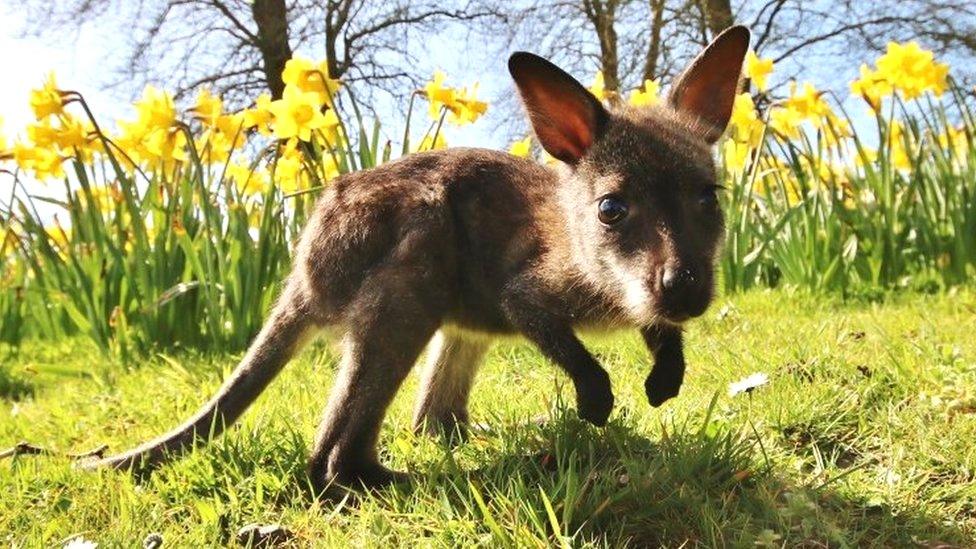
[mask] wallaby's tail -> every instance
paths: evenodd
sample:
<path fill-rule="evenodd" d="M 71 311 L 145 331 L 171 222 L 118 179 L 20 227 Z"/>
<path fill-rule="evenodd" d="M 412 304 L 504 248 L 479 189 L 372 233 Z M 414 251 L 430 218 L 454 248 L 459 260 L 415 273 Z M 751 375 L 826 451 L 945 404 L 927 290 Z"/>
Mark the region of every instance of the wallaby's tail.
<path fill-rule="evenodd" d="M 232 424 L 262 392 L 297 350 L 303 336 L 313 324 L 307 303 L 301 292 L 290 283 L 288 289 L 283 294 L 257 337 L 236 369 L 211 400 L 180 426 L 165 434 L 125 453 L 105 458 L 89 465 L 93 468 L 106 466 L 121 469 L 142 466 L 150 467 L 162 463 L 170 456 L 175 456 L 199 440 L 205 440 L 211 435 L 215 437 Z"/>

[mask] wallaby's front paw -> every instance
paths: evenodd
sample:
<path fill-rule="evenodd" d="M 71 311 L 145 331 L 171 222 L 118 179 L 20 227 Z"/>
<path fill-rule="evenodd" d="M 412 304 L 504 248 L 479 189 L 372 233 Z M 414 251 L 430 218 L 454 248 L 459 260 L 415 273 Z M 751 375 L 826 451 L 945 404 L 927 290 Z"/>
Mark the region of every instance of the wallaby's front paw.
<path fill-rule="evenodd" d="M 614 399 L 609 378 L 610 377 L 604 371 L 601 376 L 585 384 L 577 384 L 577 407 L 579 417 L 597 426 L 603 427 L 606 423 L 613 407 Z"/>
<path fill-rule="evenodd" d="M 655 376 L 653 373 L 645 379 L 645 390 L 649 403 L 654 407 L 658 407 L 668 400 L 678 395 L 680 390 L 681 380 L 676 380 L 662 376 Z"/>

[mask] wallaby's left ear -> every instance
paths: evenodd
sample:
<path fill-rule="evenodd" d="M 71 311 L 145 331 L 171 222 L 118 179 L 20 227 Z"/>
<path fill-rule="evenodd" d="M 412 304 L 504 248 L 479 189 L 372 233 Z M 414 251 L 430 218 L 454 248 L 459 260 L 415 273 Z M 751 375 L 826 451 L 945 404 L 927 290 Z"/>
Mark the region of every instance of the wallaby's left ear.
<path fill-rule="evenodd" d="M 733 26 L 720 33 L 686 69 L 673 85 L 668 97 L 669 104 L 677 110 L 697 117 L 702 123 L 705 139 L 710 143 L 714 143 L 724 131 L 730 118 L 741 75 L 742 64 L 750 43 L 750 32 L 745 26 Z"/>

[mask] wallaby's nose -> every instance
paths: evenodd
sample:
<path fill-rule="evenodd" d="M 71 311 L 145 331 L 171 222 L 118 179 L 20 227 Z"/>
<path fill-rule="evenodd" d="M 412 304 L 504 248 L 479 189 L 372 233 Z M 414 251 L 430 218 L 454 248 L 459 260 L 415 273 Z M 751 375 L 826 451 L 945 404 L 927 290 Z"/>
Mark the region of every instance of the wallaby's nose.
<path fill-rule="evenodd" d="M 666 266 L 663 271 L 661 281 L 661 286 L 664 291 L 668 293 L 678 293 L 685 290 L 696 282 L 696 278 L 695 274 L 690 268 L 679 266 Z"/>

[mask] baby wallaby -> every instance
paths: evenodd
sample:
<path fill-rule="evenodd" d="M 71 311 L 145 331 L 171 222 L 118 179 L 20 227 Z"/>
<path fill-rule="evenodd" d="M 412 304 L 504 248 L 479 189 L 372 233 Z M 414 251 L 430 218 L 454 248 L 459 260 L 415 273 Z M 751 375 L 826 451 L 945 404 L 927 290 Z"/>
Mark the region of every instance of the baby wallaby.
<path fill-rule="evenodd" d="M 750 35 L 745 27 L 732 27 L 716 38 L 676 81 L 662 106 L 608 110 L 575 79 L 541 57 L 521 52 L 511 55 L 509 67 L 541 147 L 564 164 L 555 169 L 489 149 L 454 149 L 410 155 L 377 168 L 341 176 L 321 196 L 296 249 L 293 271 L 275 308 L 239 366 L 214 397 L 182 426 L 129 452 L 102 460 L 100 464 L 121 468 L 155 464 L 232 424 L 277 374 L 307 336 L 326 327 L 344 333 L 341 364 L 309 459 L 310 476 L 318 491 L 331 485 L 379 487 L 402 477 L 378 462 L 377 438 L 386 409 L 421 352 L 430 345 L 414 421 L 416 427 L 462 428 L 468 419 L 467 402 L 476 370 L 493 336 L 516 333 L 529 339 L 573 380 L 579 416 L 596 425 L 606 424 L 614 399 L 608 374 L 581 343 L 574 330 L 589 327 L 637 327 L 655 359 L 644 386 L 651 405 L 657 406 L 678 393 L 684 374 L 681 325 L 706 310 L 713 296 L 713 265 L 723 232 L 723 218 L 716 196 L 717 182 L 711 147 L 728 124 Z"/>

